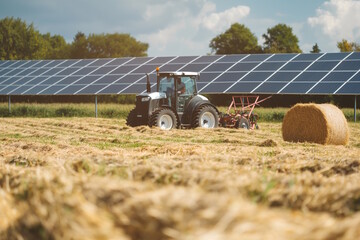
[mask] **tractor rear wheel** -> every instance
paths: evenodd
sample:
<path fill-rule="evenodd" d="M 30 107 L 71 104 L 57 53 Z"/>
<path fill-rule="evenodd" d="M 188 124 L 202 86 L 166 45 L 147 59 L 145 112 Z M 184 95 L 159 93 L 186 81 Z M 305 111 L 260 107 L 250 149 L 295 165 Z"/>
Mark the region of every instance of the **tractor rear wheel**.
<path fill-rule="evenodd" d="M 156 110 L 151 116 L 149 121 L 149 125 L 150 127 L 154 126 L 158 127 L 163 130 L 170 130 L 177 127 L 178 123 L 177 118 L 175 114 L 171 109 L 167 108 L 161 108 L 163 109 Z"/>
<path fill-rule="evenodd" d="M 136 118 L 136 113 L 135 109 L 132 109 L 127 117 L 126 121 L 126 125 L 133 127 L 139 126 L 141 125 Z"/>
<path fill-rule="evenodd" d="M 214 128 L 218 127 L 219 123 L 219 118 L 218 114 L 216 110 L 213 106 L 207 105 L 205 105 L 196 110 L 193 114 L 192 125 L 193 128 L 199 127 L 206 128 Z"/>

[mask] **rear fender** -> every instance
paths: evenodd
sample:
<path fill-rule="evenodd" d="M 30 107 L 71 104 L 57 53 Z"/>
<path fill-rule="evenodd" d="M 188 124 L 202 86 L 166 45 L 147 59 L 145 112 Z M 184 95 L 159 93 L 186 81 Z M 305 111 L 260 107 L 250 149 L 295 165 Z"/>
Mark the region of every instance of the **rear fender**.
<path fill-rule="evenodd" d="M 215 108 L 219 115 L 219 112 L 217 108 L 206 98 L 200 95 L 196 95 L 198 96 L 193 97 L 185 108 L 185 110 L 181 120 L 182 124 L 191 124 L 191 121 L 193 117 L 193 114 L 196 110 L 197 109 L 205 105 L 209 105 Z"/>

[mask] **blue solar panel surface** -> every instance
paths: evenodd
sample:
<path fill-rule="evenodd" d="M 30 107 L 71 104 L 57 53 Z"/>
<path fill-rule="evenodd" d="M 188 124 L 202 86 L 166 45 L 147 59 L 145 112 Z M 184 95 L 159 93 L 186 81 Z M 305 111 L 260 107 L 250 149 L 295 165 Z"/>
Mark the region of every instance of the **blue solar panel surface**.
<path fill-rule="evenodd" d="M 101 59 L 57 60 L 36 60 L 0 61 L 0 95 L 70 95 L 93 94 L 136 94 L 142 92 L 146 89 L 146 73 L 150 74 L 150 81 L 154 91 L 156 82 L 156 67 L 160 67 L 160 71 L 183 71 L 200 72 L 200 80 L 197 85 L 200 93 L 233 93 L 280 94 L 323 94 L 356 95 L 360 93 L 360 53 L 356 52 L 346 53 L 292 54 L 254 54 L 195 56 L 151 57 Z"/>

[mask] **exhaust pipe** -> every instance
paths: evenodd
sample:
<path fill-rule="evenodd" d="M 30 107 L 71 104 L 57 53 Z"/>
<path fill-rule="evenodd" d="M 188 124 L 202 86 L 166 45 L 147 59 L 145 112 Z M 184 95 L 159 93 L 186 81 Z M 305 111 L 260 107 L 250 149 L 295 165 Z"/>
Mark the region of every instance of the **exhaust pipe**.
<path fill-rule="evenodd" d="M 149 76 L 150 75 L 146 74 L 147 79 L 147 83 L 146 87 L 147 89 L 147 93 L 151 93 L 151 87 L 150 83 Z"/>

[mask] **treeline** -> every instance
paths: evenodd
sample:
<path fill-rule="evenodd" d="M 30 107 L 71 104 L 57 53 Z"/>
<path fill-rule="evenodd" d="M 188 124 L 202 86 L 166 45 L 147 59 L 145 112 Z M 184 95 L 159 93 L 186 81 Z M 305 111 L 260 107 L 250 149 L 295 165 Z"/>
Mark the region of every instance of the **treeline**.
<path fill-rule="evenodd" d="M 138 41 L 133 37 L 128 34 L 112 33 L 114 34 L 89 34 L 87 37 L 83 32 L 78 32 L 71 43 L 67 43 L 62 35 L 51 35 L 50 33 L 42 34 L 36 29 L 33 24 L 28 24 L 19 18 L 7 17 L 0 20 L 0 60 L 55 59 L 69 59 L 92 58 L 131 57 L 136 57 L 147 56 L 148 44 Z"/>
<path fill-rule="evenodd" d="M 120 33 L 94 34 L 86 35 L 79 31 L 74 37 L 72 43 L 67 43 L 62 35 L 41 34 L 32 23 L 28 24 L 19 18 L 7 17 L 0 20 L 0 60 L 41 59 L 72 59 L 95 58 L 136 57 L 147 56 L 148 44 L 137 40 L 129 34 Z M 234 23 L 223 33 L 216 36 L 211 40 L 209 45 L 212 54 L 270 53 L 301 53 L 298 37 L 294 34 L 291 27 L 285 24 L 279 24 L 267 29 L 267 32 L 262 35 L 264 42 L 262 46 L 258 44 L 258 40 L 254 33 L 246 26 L 238 23 Z M 343 39 L 336 44 L 340 52 L 360 51 L 360 45 Z M 319 53 L 321 50 L 316 42 L 310 53 Z"/>
<path fill-rule="evenodd" d="M 267 32 L 262 35 L 264 39 L 264 43 L 262 46 L 258 44 L 258 40 L 254 33 L 253 34 L 249 28 L 242 24 L 234 23 L 224 32 L 213 38 L 210 42 L 209 46 L 214 54 L 238 54 L 245 53 L 249 54 L 260 53 L 300 53 L 304 52 L 300 49 L 298 37 L 294 34 L 291 27 L 284 24 L 278 24 L 273 27 L 267 29 Z M 336 44 L 338 49 L 342 52 L 360 51 L 360 45 L 354 42 L 351 42 L 344 39 Z M 319 53 L 321 50 L 316 42 L 309 53 Z"/>

